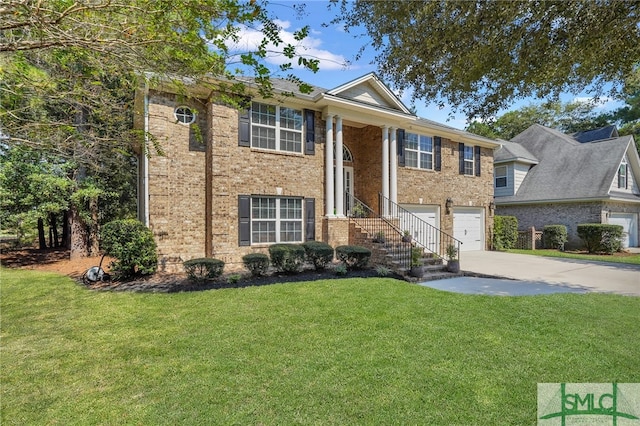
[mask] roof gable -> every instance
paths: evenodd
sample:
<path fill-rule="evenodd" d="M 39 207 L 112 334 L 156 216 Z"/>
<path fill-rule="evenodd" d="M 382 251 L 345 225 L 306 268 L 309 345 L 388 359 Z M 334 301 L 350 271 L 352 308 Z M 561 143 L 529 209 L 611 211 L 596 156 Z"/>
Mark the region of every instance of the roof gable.
<path fill-rule="evenodd" d="M 379 79 L 375 73 L 369 73 L 359 78 L 339 86 L 327 92 L 327 94 L 357 102 L 371 105 L 382 108 L 395 110 L 407 114 L 413 114 L 389 88 Z"/>

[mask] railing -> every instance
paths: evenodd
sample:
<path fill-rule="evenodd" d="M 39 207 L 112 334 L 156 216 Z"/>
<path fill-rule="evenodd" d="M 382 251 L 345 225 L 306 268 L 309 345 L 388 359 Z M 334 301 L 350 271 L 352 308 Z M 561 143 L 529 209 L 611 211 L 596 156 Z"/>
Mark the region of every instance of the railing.
<path fill-rule="evenodd" d="M 387 220 L 394 221 L 398 224 L 400 233 L 410 235 L 412 243 L 428 252 L 433 254 L 442 259 L 449 260 L 454 256 L 459 259 L 461 246 L 462 242 L 423 220 L 415 215 L 387 198 L 383 195 L 379 193 L 379 211 L 384 212 Z"/>
<path fill-rule="evenodd" d="M 347 216 L 365 232 L 369 235 L 374 243 L 380 244 L 383 249 L 398 263 L 400 267 L 409 268 L 411 263 L 411 252 L 412 244 L 404 240 L 402 232 L 397 224 L 394 223 L 394 219 L 385 218 L 381 216 L 360 200 L 348 193 L 346 194 L 347 202 Z"/>

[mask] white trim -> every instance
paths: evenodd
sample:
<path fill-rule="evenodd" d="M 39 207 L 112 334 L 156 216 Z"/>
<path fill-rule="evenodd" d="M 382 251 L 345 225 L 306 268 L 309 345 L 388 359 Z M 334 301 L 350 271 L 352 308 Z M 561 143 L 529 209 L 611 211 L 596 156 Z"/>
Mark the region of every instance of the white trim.
<path fill-rule="evenodd" d="M 334 158 L 333 123 L 333 116 L 326 116 L 326 133 L 325 156 L 325 212 L 326 216 L 330 216 L 334 214 L 334 210 L 335 206 L 334 201 L 335 196 L 334 189 Z"/>
<path fill-rule="evenodd" d="M 343 176 L 343 124 L 341 116 L 336 116 L 336 157 L 335 161 L 336 165 L 335 182 L 334 191 L 336 216 L 340 217 L 344 217 L 344 198 L 343 191 L 344 187 Z"/>

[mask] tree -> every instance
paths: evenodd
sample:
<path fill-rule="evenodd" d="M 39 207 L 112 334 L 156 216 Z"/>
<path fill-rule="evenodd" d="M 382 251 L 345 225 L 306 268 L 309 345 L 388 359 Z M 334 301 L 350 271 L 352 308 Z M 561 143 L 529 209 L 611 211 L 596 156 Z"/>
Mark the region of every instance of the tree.
<path fill-rule="evenodd" d="M 144 143 L 144 135 L 132 131 L 134 90 L 151 70 L 154 77 L 173 78 L 177 75 L 197 79 L 205 75 L 228 80 L 227 87 L 241 92 L 244 84 L 234 77 L 245 72 L 254 75 L 264 96 L 270 96 L 269 76 L 273 73 L 263 62 L 272 45 L 291 60 L 274 72 L 287 73 L 296 59 L 301 66 L 316 70 L 318 61 L 298 56 L 294 45 L 283 43 L 279 36 L 279 28 L 266 12 L 263 1 L 207 0 L 180 2 L 141 0 L 74 2 L 63 0 L 22 0 L 0 4 L 0 136 L 6 136 L 4 156 L 14 149 L 33 150 L 41 155 L 46 154 L 64 163 L 65 175 L 55 177 L 71 181 L 67 202 L 76 235 L 80 234 L 83 246 L 77 249 L 89 253 L 95 245 L 98 222 L 127 217 L 135 210 L 135 158 L 131 148 L 133 144 Z M 242 26 L 254 26 L 262 32 L 263 40 L 255 49 L 242 52 L 234 51 Z M 15 204 L 14 214 L 18 215 L 34 208 L 35 203 Z M 311 87 L 290 76 L 302 92 L 309 91 Z M 295 34 L 298 41 L 306 36 L 309 28 L 303 28 Z M 1 186 L 0 191 L 13 192 L 12 186 Z M 145 152 L 152 154 L 155 149 L 145 146 Z M 161 147 L 156 146 L 155 153 L 162 154 Z"/>
<path fill-rule="evenodd" d="M 619 127 L 619 133 L 622 135 L 634 135 L 637 149 L 640 154 L 640 69 L 637 69 L 634 74 L 628 77 L 624 85 L 625 103 L 626 105 L 612 112 L 607 117 L 611 122 L 615 122 Z"/>
<path fill-rule="evenodd" d="M 497 118 L 484 121 L 473 121 L 465 130 L 479 135 L 496 139 L 510 140 L 533 124 L 537 124 L 556 129 L 565 133 L 573 133 L 603 127 L 609 125 L 607 116 L 596 112 L 595 104 L 591 102 L 572 102 L 568 103 L 554 102 L 550 102 L 541 104 L 525 106 L 517 110 L 510 111 Z"/>
<path fill-rule="evenodd" d="M 414 99 L 432 100 L 442 98 L 471 117 L 487 118 L 510 105 L 514 99 L 533 96 L 556 100 L 561 92 L 578 93 L 588 89 L 594 96 L 619 93 L 622 82 L 638 65 L 640 57 L 640 2 L 617 0 L 586 1 L 582 0 L 538 1 L 515 0 L 505 1 L 397 1 L 333 0 L 340 7 L 340 16 L 333 22 L 341 22 L 348 31 L 363 26 L 378 54 L 375 59 L 380 73 L 400 90 L 411 90 Z"/>

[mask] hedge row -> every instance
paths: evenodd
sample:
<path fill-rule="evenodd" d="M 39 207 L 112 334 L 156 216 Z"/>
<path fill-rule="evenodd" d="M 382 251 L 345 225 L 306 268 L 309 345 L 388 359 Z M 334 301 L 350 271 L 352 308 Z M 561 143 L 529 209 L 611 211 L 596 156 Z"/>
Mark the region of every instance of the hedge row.
<path fill-rule="evenodd" d="M 583 241 L 589 253 L 594 253 L 603 252 L 609 254 L 611 254 L 622 249 L 623 228 L 621 225 L 603 224 L 579 224 L 577 227 L 577 234 Z"/>
<path fill-rule="evenodd" d="M 494 223 L 493 244 L 494 250 L 498 250 L 500 251 L 514 248 L 518 238 L 518 222 L 516 217 L 512 216 L 494 216 Z"/>

